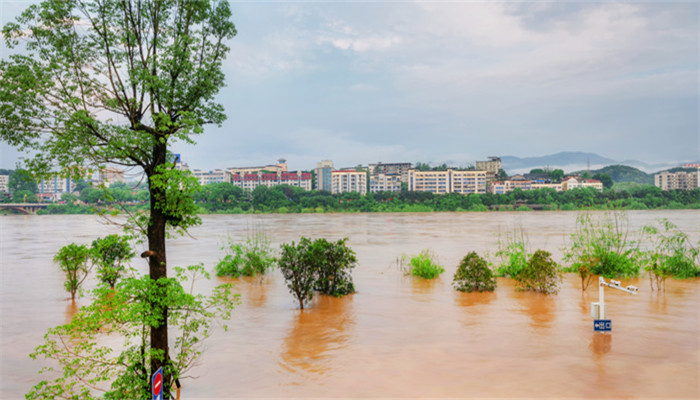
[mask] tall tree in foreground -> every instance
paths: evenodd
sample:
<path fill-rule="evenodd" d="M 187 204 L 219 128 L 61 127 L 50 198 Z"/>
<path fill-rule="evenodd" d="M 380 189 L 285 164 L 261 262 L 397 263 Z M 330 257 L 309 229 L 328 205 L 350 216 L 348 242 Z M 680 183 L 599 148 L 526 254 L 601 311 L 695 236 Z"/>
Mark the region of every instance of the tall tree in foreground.
<path fill-rule="evenodd" d="M 167 277 L 165 237 L 168 228 L 184 230 L 198 222 L 190 193 L 191 183 L 169 163 L 168 146 L 177 140 L 192 143 L 192 135 L 201 133 L 203 125 L 210 123 L 220 124 L 225 118 L 222 106 L 213 99 L 224 83 L 222 64 L 229 49 L 225 42 L 236 34 L 228 2 L 224 0 L 132 0 L 46 0 L 40 4 L 30 6 L 16 21 L 3 27 L 3 35 L 9 48 L 18 50 L 0 62 L 0 138 L 21 150 L 35 155 L 26 166 L 36 174 L 44 174 L 57 165 L 65 175 L 75 174 L 77 167 L 99 168 L 111 164 L 141 169 L 147 177 L 150 194 L 150 213 L 134 222 L 147 238 L 148 250 L 141 255 L 148 258 L 150 279 L 157 285 Z M 168 307 L 161 307 L 150 329 L 150 344 L 159 356 L 151 357 L 150 368 L 154 371 L 168 362 Z M 169 369 L 165 368 L 165 384 L 170 382 Z"/>

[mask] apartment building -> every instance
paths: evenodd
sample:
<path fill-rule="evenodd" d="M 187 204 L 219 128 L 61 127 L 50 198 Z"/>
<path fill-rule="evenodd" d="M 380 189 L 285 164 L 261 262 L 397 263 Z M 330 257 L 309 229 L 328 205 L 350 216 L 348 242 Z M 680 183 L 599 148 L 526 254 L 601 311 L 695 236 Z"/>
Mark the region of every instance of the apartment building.
<path fill-rule="evenodd" d="M 301 172 L 293 171 L 289 172 L 265 173 L 259 172 L 247 174 L 236 174 L 232 175 L 232 182 L 234 186 L 241 187 L 242 189 L 252 191 L 257 187 L 262 185 L 268 187 L 280 185 L 287 185 L 301 188 L 306 191 L 312 190 L 312 175 L 308 172 Z"/>
<path fill-rule="evenodd" d="M 654 175 L 655 185 L 665 191 L 672 190 L 694 190 L 698 188 L 698 183 L 700 171 L 700 167 L 698 170 L 691 172 L 681 171 L 673 173 L 668 171 L 664 171 Z"/>
<path fill-rule="evenodd" d="M 494 176 L 498 173 L 501 168 L 501 161 L 500 157 L 490 156 L 488 161 L 476 161 L 476 169 L 478 170 L 485 171 Z"/>
<path fill-rule="evenodd" d="M 9 175 L 0 175 L 0 192 L 9 193 Z"/>
<path fill-rule="evenodd" d="M 379 162 L 374 164 L 369 164 L 369 170 L 370 176 L 374 176 L 379 174 L 390 175 L 396 175 L 400 177 L 401 182 L 408 183 L 408 172 L 412 167 L 412 163 L 383 163 Z"/>
<path fill-rule="evenodd" d="M 316 164 L 315 173 L 316 179 L 315 188 L 316 190 L 323 191 L 332 192 L 332 186 L 333 162 L 330 160 L 324 160 Z"/>
<path fill-rule="evenodd" d="M 41 179 L 38 188 L 37 197 L 50 201 L 55 201 L 61 198 L 62 193 L 70 193 L 74 191 L 76 186 L 76 181 L 67 176 L 67 178 L 61 177 L 57 174 L 54 174 L 53 176 Z"/>
<path fill-rule="evenodd" d="M 276 164 L 266 165 L 262 166 L 242 167 L 235 167 L 227 168 L 228 172 L 233 175 L 238 174 L 242 175 L 251 174 L 262 172 L 273 173 L 284 173 L 288 171 L 286 159 L 280 158 Z"/>
<path fill-rule="evenodd" d="M 430 192 L 435 194 L 456 193 L 465 194 L 486 192 L 486 176 L 487 172 L 482 170 L 473 170 L 465 171 L 449 169 L 446 171 L 420 171 L 412 169 L 409 172 L 409 177 L 408 188 L 412 191 L 419 191 Z"/>
<path fill-rule="evenodd" d="M 379 192 L 400 192 L 401 190 L 402 179 L 400 175 L 392 174 L 379 173 L 370 175 L 370 192 L 374 193 Z"/>
<path fill-rule="evenodd" d="M 331 180 L 331 193 L 335 194 L 349 192 L 356 192 L 363 196 L 367 194 L 367 171 L 343 170 L 338 170 L 336 171 L 332 171 Z"/>
<path fill-rule="evenodd" d="M 583 188 L 592 187 L 601 192 L 603 191 L 603 185 L 601 181 L 593 179 L 583 179 L 575 177 L 566 177 L 562 182 L 562 190 L 566 191 L 578 188 Z"/>
<path fill-rule="evenodd" d="M 194 176 L 198 179 L 200 185 L 205 185 L 215 183 L 232 182 L 232 175 L 226 170 L 220 169 L 205 171 L 195 169 L 191 171 Z"/>
<path fill-rule="evenodd" d="M 99 173 L 99 182 L 103 184 L 108 187 L 112 184 L 118 182 L 125 182 L 125 171 L 122 169 L 114 167 L 107 167 L 100 170 Z"/>

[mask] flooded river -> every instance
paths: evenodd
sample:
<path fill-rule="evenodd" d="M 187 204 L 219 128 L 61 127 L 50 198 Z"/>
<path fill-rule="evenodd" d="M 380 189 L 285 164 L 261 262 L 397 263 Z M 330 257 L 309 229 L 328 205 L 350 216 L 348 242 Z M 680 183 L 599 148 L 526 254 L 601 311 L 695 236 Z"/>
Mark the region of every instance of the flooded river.
<path fill-rule="evenodd" d="M 305 236 L 335 239 L 347 237 L 359 260 L 353 275 L 357 293 L 341 299 L 319 296 L 301 313 L 278 270 L 263 279 L 214 279 L 199 284 L 203 292 L 222 282 L 232 281 L 243 302 L 234 312 L 227 333 L 218 328 L 208 341 L 200 364 L 189 372 L 198 378 L 183 380 L 183 398 L 337 397 L 570 398 L 700 398 L 700 280 L 668 281 L 665 296 L 650 292 L 647 279 L 622 281 L 640 287 L 639 296 L 606 290 L 607 313 L 613 324 L 612 334 L 594 334 L 589 305 L 598 298 L 595 284 L 582 294 L 578 277 L 567 273 L 558 295 L 547 296 L 515 290 L 510 279 L 499 279 L 495 293 L 463 294 L 451 288 L 451 280 L 460 259 L 470 251 L 496 253 L 498 233 L 520 228 L 528 232 L 531 247 L 547 249 L 559 260 L 579 213 L 568 212 L 474 213 L 203 216 L 203 224 L 191 231 L 191 236 L 168 241 L 169 264 L 182 266 L 202 262 L 211 272 L 223 252 L 220 248 L 227 234 L 243 239 L 251 229 L 264 229 L 275 246 Z M 0 399 L 20 398 L 41 378 L 37 373 L 43 361 L 31 361 L 28 356 L 49 327 L 66 322 L 74 312 L 62 286 L 63 277 L 51 257 L 68 242 L 89 243 L 96 237 L 118 232 L 118 227 L 103 225 L 95 216 L 1 216 Z M 428 248 L 438 255 L 447 272 L 432 282 L 404 275 L 395 265 L 395 258 Z M 697 211 L 629 211 L 630 232 L 637 232 L 641 226 L 667 216 L 697 243 L 700 220 Z M 134 264 L 145 270 L 145 262 L 139 259 Z"/>

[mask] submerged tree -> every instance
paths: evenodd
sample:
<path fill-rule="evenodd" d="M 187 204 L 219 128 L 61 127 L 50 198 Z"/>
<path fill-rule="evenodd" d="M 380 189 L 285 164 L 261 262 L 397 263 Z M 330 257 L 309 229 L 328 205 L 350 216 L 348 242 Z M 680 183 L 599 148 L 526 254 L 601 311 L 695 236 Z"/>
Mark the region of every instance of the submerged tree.
<path fill-rule="evenodd" d="M 105 237 L 94 240 L 90 249 L 90 256 L 97 266 L 97 273 L 100 280 L 110 286 L 113 290 L 117 281 L 126 270 L 125 265 L 134 255 L 126 237 L 113 234 Z"/>
<path fill-rule="evenodd" d="M 62 247 L 54 257 L 54 261 L 59 265 L 61 269 L 66 275 L 66 279 L 64 283 L 65 288 L 71 295 L 71 299 L 75 301 L 75 296 L 80 287 L 87 277 L 90 270 L 89 263 L 89 250 L 87 246 L 73 243 Z"/>
<path fill-rule="evenodd" d="M 177 1 L 173 0 L 46 0 L 40 4 L 30 6 L 16 21 L 3 27 L 3 34 L 9 48 L 20 48 L 0 62 L 0 138 L 20 150 L 36 155 L 26 164 L 35 174 L 44 174 L 57 165 L 64 175 L 83 175 L 85 168 L 100 168 L 111 164 L 141 169 L 147 177 L 150 197 L 150 213 L 134 220 L 134 226 L 147 236 L 148 250 L 141 255 L 148 258 L 150 278 L 158 288 L 168 276 L 165 236 L 168 228 L 183 230 L 199 222 L 191 196 L 196 183 L 174 168 L 168 146 L 177 141 L 193 142 L 192 135 L 201 133 L 203 125 L 211 123 L 220 124 L 225 118 L 223 107 L 215 102 L 215 96 L 224 84 L 222 64 L 229 50 L 226 41 L 236 34 L 228 2 L 212 0 Z M 155 351 L 149 361 L 151 371 L 170 364 L 168 353 L 168 306 L 153 309 L 158 313 L 149 327 L 150 345 Z M 165 368 L 164 387 L 169 388 L 173 382 L 172 368 Z M 147 295 L 142 301 L 157 301 Z"/>

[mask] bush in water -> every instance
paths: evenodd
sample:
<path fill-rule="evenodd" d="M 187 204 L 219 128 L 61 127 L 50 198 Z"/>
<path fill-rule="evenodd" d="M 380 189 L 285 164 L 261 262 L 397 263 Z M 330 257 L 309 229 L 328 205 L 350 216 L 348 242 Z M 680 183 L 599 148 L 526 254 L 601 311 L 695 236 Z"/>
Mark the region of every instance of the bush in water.
<path fill-rule="evenodd" d="M 490 269 L 486 260 L 481 257 L 475 252 L 469 252 L 463 259 L 453 277 L 453 285 L 457 290 L 465 292 L 481 291 L 493 291 L 496 286 L 496 280 L 491 269 Z"/>

